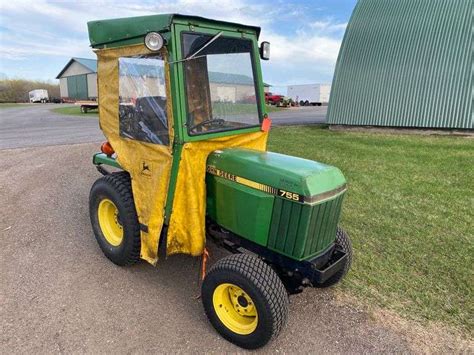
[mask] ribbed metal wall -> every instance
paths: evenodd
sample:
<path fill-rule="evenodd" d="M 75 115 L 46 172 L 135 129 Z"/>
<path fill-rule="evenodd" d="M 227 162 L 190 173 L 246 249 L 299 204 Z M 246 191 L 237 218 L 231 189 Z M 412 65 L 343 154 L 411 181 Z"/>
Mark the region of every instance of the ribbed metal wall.
<path fill-rule="evenodd" d="M 473 105 L 473 34 L 474 0 L 359 0 L 347 28 L 340 51 L 334 76 L 328 111 L 328 123 L 333 124 L 472 129 L 474 128 Z"/>

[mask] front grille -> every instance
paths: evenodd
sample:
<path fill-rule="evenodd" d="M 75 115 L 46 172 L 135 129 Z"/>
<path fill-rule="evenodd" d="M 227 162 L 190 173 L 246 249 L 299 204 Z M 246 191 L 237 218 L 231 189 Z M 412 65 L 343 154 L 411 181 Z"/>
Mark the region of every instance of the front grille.
<path fill-rule="evenodd" d="M 334 242 L 336 230 L 340 215 L 344 193 L 342 193 L 334 198 L 315 205 L 310 205 L 297 203 L 281 198 L 275 198 L 273 210 L 272 219 L 268 242 L 268 247 L 273 250 L 299 260 L 311 258 L 316 256 L 327 248 Z"/>

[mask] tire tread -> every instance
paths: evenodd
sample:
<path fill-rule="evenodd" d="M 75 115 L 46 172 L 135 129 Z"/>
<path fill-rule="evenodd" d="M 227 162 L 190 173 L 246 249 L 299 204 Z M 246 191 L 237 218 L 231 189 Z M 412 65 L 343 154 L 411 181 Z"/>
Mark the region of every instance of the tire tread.
<path fill-rule="evenodd" d="M 131 236 L 132 242 L 131 246 L 124 255 L 124 259 L 118 263 L 113 260 L 116 263 L 122 266 L 127 266 L 132 265 L 138 262 L 140 258 L 141 243 L 140 234 L 140 228 L 134 202 L 131 183 L 131 179 L 129 173 L 124 171 L 119 172 L 115 172 L 104 176 L 97 180 L 91 190 L 91 196 L 95 186 L 103 184 L 107 185 L 113 189 L 118 194 L 126 213 L 121 216 L 123 225 L 129 226 L 132 231 Z M 107 257 L 106 251 L 101 247 Z"/>

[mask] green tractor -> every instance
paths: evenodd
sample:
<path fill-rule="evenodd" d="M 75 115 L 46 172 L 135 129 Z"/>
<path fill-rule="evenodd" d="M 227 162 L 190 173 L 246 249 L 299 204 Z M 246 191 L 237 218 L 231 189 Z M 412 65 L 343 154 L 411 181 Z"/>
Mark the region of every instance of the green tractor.
<path fill-rule="evenodd" d="M 90 42 L 98 58 L 98 82 L 100 126 L 107 140 L 93 157 L 93 163 L 104 176 L 93 184 L 90 194 L 90 216 L 94 234 L 103 253 L 118 266 L 131 265 L 142 259 L 156 266 L 159 256 L 181 253 L 202 257 L 202 285 L 201 296 L 205 313 L 216 330 L 226 339 L 244 348 L 253 349 L 263 346 L 278 334 L 287 321 L 289 295 L 301 292 L 306 287 L 329 287 L 339 282 L 350 269 L 352 254 L 350 238 L 338 225 L 347 182 L 338 168 L 312 161 L 265 151 L 271 122 L 266 112 L 260 60 L 269 60 L 270 43 L 257 44 L 261 28 L 191 16 L 168 14 L 88 22 Z M 206 272 L 207 245 L 209 240 L 233 253 L 219 260 Z"/>

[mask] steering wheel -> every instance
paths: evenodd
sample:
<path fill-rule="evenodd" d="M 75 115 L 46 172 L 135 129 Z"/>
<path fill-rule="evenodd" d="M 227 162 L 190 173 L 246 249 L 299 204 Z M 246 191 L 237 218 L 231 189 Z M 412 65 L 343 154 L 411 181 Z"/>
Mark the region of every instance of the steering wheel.
<path fill-rule="evenodd" d="M 198 130 L 200 133 L 200 130 L 204 125 L 211 124 L 211 125 L 216 124 L 220 126 L 222 126 L 226 121 L 223 119 L 218 118 L 214 119 L 208 119 L 201 122 L 195 125 L 190 128 L 190 131 L 194 130 Z"/>

